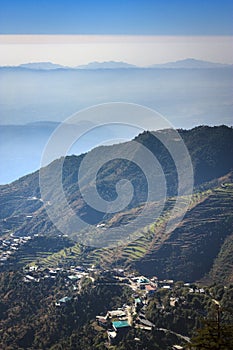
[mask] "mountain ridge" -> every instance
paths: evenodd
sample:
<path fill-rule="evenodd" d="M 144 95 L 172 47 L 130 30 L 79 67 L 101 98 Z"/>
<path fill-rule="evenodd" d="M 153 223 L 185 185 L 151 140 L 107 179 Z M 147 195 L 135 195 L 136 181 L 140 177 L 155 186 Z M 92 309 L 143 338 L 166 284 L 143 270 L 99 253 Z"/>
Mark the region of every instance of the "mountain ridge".
<path fill-rule="evenodd" d="M 55 63 L 51 62 L 33 62 L 25 63 L 15 66 L 0 66 L 0 68 L 15 68 L 21 69 L 41 71 L 45 70 L 45 71 L 62 69 L 67 70 L 79 70 L 86 69 L 84 70 L 113 69 L 209 69 L 232 68 L 233 64 L 219 63 L 192 58 L 187 58 L 185 59 L 157 64 L 153 64 L 146 66 L 139 66 L 122 61 L 96 61 L 90 62 L 86 64 L 75 66 L 69 66 Z"/>
<path fill-rule="evenodd" d="M 202 69 L 221 68 L 232 67 L 232 65 L 220 63 L 217 63 L 208 61 L 200 60 L 192 58 L 188 58 L 186 59 L 180 60 L 172 62 L 168 62 L 163 64 L 156 64 L 149 66 L 152 68 L 165 68 L 176 69 L 174 68 L 181 69 Z"/>

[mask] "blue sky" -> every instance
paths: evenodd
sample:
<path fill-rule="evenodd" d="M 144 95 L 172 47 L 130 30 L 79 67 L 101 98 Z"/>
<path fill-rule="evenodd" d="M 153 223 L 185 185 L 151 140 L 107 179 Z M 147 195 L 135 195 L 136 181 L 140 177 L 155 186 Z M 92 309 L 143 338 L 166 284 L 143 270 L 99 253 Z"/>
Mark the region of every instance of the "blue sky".
<path fill-rule="evenodd" d="M 98 0 L 30 0 L 0 0 L 0 34 L 96 34 L 167 35 L 233 35 L 233 0 L 169 0 Z"/>

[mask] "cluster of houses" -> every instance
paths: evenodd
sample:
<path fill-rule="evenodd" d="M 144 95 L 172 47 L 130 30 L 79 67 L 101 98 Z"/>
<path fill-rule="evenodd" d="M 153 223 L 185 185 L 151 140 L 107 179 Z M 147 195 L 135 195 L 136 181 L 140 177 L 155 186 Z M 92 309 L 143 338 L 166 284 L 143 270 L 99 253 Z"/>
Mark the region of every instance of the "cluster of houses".
<path fill-rule="evenodd" d="M 42 269 L 40 268 L 36 265 L 31 265 L 33 266 L 28 266 L 24 268 L 24 274 L 23 281 L 26 283 L 33 282 L 37 282 L 38 284 L 41 280 L 46 279 L 56 279 L 58 273 L 61 269 L 60 268 L 52 269 Z"/>
<path fill-rule="evenodd" d="M 119 279 L 119 281 L 124 281 L 132 290 L 132 295 L 133 303 L 129 305 L 124 304 L 122 307 L 115 310 L 108 311 L 105 316 L 96 316 L 96 320 L 98 325 L 106 329 L 107 334 L 108 338 L 109 344 L 117 344 L 128 331 L 132 327 L 143 328 L 141 329 L 152 330 L 154 324 L 147 320 L 145 314 L 148 300 L 155 292 L 158 287 L 158 281 L 157 277 L 150 279 L 144 276 L 136 276 L 132 274 L 125 275 L 123 270 L 115 270 L 115 277 Z"/>
<path fill-rule="evenodd" d="M 145 314 L 146 309 L 146 305 L 143 300 L 141 300 L 138 296 L 135 299 L 135 305 L 123 305 L 122 308 L 115 310 L 108 311 L 105 316 L 96 316 L 96 320 L 97 324 L 106 330 L 108 338 L 109 343 L 113 345 L 118 343 L 122 338 L 130 329 L 132 327 L 143 328 L 141 329 L 152 330 L 154 324 L 147 320 Z M 133 322 L 133 317 L 135 319 Z"/>
<path fill-rule="evenodd" d="M 132 326 L 132 322 L 130 320 L 128 313 L 129 311 L 126 309 L 130 306 L 124 305 L 123 307 L 116 310 L 108 311 L 106 315 L 104 316 L 96 316 L 96 320 L 98 325 L 105 329 L 106 329 L 108 336 L 109 342 L 110 344 L 114 344 L 118 342 L 127 332 L 131 327 Z"/>
<path fill-rule="evenodd" d="M 122 272 L 117 271 L 116 277 L 120 280 L 124 278 L 124 280 L 128 286 L 132 288 L 132 295 L 133 303 L 130 305 L 124 305 L 116 310 L 108 311 L 105 316 L 96 316 L 96 320 L 97 324 L 106 330 L 108 338 L 109 344 L 113 345 L 118 343 L 131 327 L 139 328 L 150 331 L 156 326 L 146 318 L 146 310 L 150 299 L 154 294 L 158 288 L 168 290 L 173 288 L 174 280 L 163 280 L 159 281 L 157 277 L 149 278 L 142 276 L 136 276 L 133 274 L 125 274 Z M 179 303 L 179 298 L 175 297 L 170 297 L 170 305 L 174 307 L 178 301 Z M 180 349 L 178 345 L 176 349 Z"/>
<path fill-rule="evenodd" d="M 62 274 L 65 279 L 67 287 L 68 286 L 73 286 L 73 290 L 76 290 L 79 282 L 81 279 L 86 277 L 93 278 L 91 277 L 90 276 L 90 271 L 80 266 L 74 267 L 70 267 L 69 269 L 65 269 L 60 267 L 54 268 L 48 268 L 42 267 L 35 265 L 30 265 L 24 268 L 24 275 L 23 280 L 25 283 L 32 282 L 39 282 L 44 279 L 55 279 L 60 275 Z"/>
<path fill-rule="evenodd" d="M 129 305 L 124 304 L 122 307 L 115 310 L 108 311 L 105 316 L 96 316 L 96 321 L 98 325 L 106 330 L 108 338 L 109 344 L 113 345 L 117 344 L 132 327 L 139 328 L 150 332 L 156 326 L 146 318 L 146 312 L 149 301 L 157 289 L 172 290 L 174 285 L 174 280 L 160 280 L 156 277 L 150 278 L 150 279 L 144 276 L 136 276 L 131 274 L 125 276 L 127 279 L 127 283 L 132 289 L 133 304 Z M 170 306 L 175 307 L 177 303 L 185 301 L 185 297 L 178 297 L 170 296 Z M 190 284 L 185 283 L 183 286 L 188 288 L 189 292 L 204 293 L 204 289 L 194 288 L 189 288 Z M 174 350 L 180 350 L 184 348 L 179 345 L 175 345 L 171 348 Z M 164 308 L 164 305 L 157 305 L 161 308 Z M 122 279 L 123 277 L 124 273 L 122 273 Z M 157 329 L 165 331 L 164 329 Z"/>
<path fill-rule="evenodd" d="M 0 266 L 3 266 L 8 260 L 8 259 L 12 257 L 17 250 L 30 240 L 32 239 L 31 236 L 19 237 L 15 237 L 12 235 L 6 239 L 0 239 Z"/>
<path fill-rule="evenodd" d="M 87 278 L 91 279 L 94 285 L 99 283 L 108 285 L 111 284 L 120 284 L 126 285 L 132 289 L 132 301 L 129 305 L 125 304 L 116 310 L 109 310 L 105 316 L 101 315 L 96 317 L 96 323 L 107 332 L 108 340 L 110 345 L 117 344 L 122 338 L 132 327 L 139 328 L 150 331 L 156 326 L 146 318 L 146 310 L 149 302 L 157 290 L 174 290 L 174 280 L 160 280 L 156 277 L 149 278 L 144 276 L 137 276 L 137 274 L 128 272 L 122 269 L 105 270 L 96 268 L 95 266 L 90 267 L 76 266 L 72 266 L 68 268 L 56 267 L 58 268 L 45 268 L 34 265 L 28 266 L 24 269 L 24 275 L 23 279 L 25 283 L 35 282 L 39 282 L 43 279 L 55 279 L 62 276 L 64 282 L 67 287 L 66 291 L 55 303 L 55 307 L 63 307 L 77 297 L 82 288 L 82 281 Z M 185 303 L 185 296 L 170 296 L 170 306 L 174 307 L 180 302 Z M 182 285 L 187 288 L 190 293 L 205 293 L 204 288 L 197 288 L 187 282 Z M 173 349 L 183 349 L 179 345 L 175 345 Z M 158 305 L 159 308 L 164 308 L 164 305 Z M 98 277 L 102 277 L 100 283 Z"/>

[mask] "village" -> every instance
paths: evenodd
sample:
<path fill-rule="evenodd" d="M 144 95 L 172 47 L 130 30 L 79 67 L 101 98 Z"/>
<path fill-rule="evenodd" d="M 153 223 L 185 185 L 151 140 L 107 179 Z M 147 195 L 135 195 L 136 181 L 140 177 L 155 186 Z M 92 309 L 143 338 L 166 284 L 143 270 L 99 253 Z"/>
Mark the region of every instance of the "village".
<path fill-rule="evenodd" d="M 25 267 L 23 281 L 26 283 L 39 283 L 44 279 L 55 279 L 62 276 L 65 282 L 67 292 L 54 302 L 55 308 L 62 308 L 71 303 L 73 299 L 77 299 L 82 290 L 82 286 L 88 281 L 94 289 L 99 282 L 99 278 L 101 278 L 101 284 L 110 285 L 125 285 L 132 289 L 132 303 L 125 303 L 120 307 L 114 310 L 108 310 L 106 314 L 96 315 L 96 325 L 97 329 L 104 330 L 107 334 L 109 346 L 117 344 L 122 338 L 132 327 L 142 329 L 146 331 L 152 331 L 155 325 L 146 318 L 146 312 L 148 304 L 153 297 L 156 291 L 162 290 L 171 292 L 170 303 L 170 307 L 175 307 L 177 303 L 181 303 L 186 304 L 185 297 L 177 297 L 177 293 L 172 295 L 175 282 L 172 280 L 160 280 L 155 276 L 151 278 L 137 274 L 136 272 L 127 271 L 122 268 L 117 268 L 110 270 L 104 270 L 93 266 L 88 268 L 81 266 L 72 266 L 66 269 L 61 267 L 53 268 L 45 268 L 35 265 Z M 182 287 L 187 288 L 188 293 L 193 293 L 204 294 L 205 290 L 189 283 L 183 283 Z M 188 343 L 190 339 L 180 334 L 175 334 Z M 181 345 L 174 345 L 173 349 L 182 349 Z M 156 307 L 164 310 L 164 305 L 162 304 Z M 171 332 L 167 329 L 159 328 L 160 331 Z"/>
<path fill-rule="evenodd" d="M 186 301 L 184 296 L 179 295 L 173 279 L 161 280 L 157 276 L 149 277 L 141 275 L 135 271 L 131 271 L 120 267 L 113 268 L 107 270 L 94 265 L 90 266 L 85 265 L 65 266 L 59 265 L 55 267 L 48 267 L 35 263 L 24 265 L 23 272 L 23 283 L 40 283 L 44 280 L 62 280 L 65 287 L 61 292 L 61 294 L 54 302 L 54 307 L 62 309 L 74 300 L 78 301 L 79 296 L 82 292 L 84 284 L 88 283 L 90 288 L 94 288 L 99 284 L 113 286 L 115 285 L 126 286 L 131 289 L 131 303 L 126 301 L 118 308 L 101 313 L 95 317 L 95 329 L 101 332 L 106 332 L 109 347 L 117 345 L 130 329 L 135 328 L 139 328 L 149 333 L 154 329 L 164 332 L 174 334 L 186 342 L 190 341 L 189 337 L 176 333 L 164 328 L 157 328 L 146 316 L 147 307 L 157 291 L 170 292 L 169 297 L 169 304 L 171 308 L 175 308 L 177 304 L 185 305 Z M 12 234 L 0 240 L 0 265 L 3 266 L 13 257 L 15 253 L 32 240 L 32 236 L 17 237 Z M 183 282 L 181 287 L 186 289 L 188 293 L 205 294 L 204 288 L 200 288 L 193 284 Z M 155 307 L 163 311 L 165 307 L 162 302 Z M 176 350 L 183 349 L 182 346 L 174 344 L 173 349 Z M 175 288 L 176 292 L 172 293 Z"/>

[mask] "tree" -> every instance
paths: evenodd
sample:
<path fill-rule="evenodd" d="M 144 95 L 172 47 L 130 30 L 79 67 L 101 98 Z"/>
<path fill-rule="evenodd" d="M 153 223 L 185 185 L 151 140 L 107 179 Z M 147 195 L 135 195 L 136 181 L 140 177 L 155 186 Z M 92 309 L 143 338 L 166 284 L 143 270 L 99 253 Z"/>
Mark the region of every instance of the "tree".
<path fill-rule="evenodd" d="M 215 321 L 209 320 L 204 321 L 203 327 L 197 330 L 197 334 L 193 337 L 189 348 L 199 350 L 226 350 L 233 349 L 233 324 L 222 324 L 219 318 Z"/>

